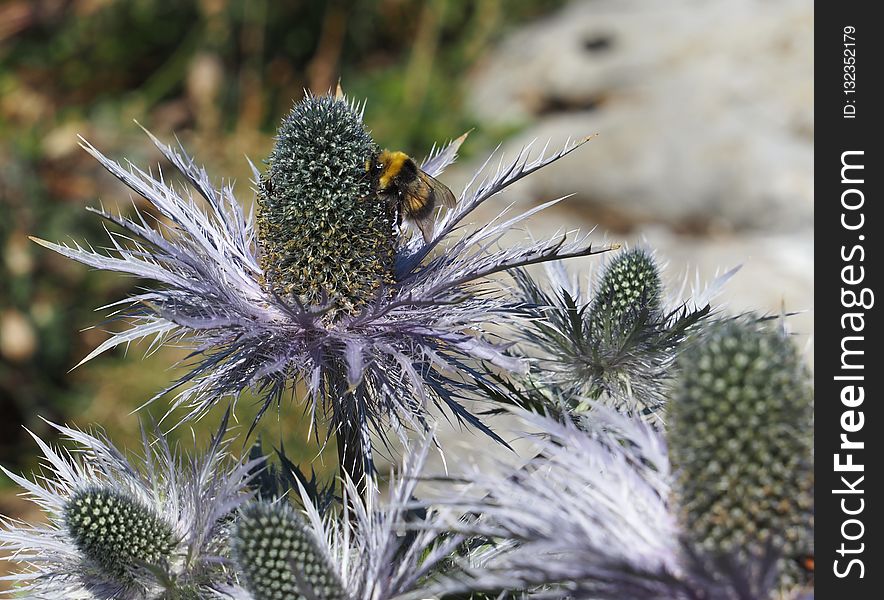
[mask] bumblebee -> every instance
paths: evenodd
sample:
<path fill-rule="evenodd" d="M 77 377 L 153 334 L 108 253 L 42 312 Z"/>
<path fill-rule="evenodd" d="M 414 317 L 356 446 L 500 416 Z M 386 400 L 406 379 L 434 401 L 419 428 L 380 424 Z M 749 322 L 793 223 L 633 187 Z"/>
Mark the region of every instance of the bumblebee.
<path fill-rule="evenodd" d="M 375 155 L 367 165 L 372 181 L 372 188 L 381 199 L 393 204 L 397 214 L 397 224 L 401 224 L 402 218 L 418 227 L 427 243 L 432 240 L 434 225 L 433 212 L 439 204 L 447 208 L 453 208 L 456 203 L 455 197 L 449 188 L 419 168 L 414 160 L 403 152 L 383 150 Z"/>

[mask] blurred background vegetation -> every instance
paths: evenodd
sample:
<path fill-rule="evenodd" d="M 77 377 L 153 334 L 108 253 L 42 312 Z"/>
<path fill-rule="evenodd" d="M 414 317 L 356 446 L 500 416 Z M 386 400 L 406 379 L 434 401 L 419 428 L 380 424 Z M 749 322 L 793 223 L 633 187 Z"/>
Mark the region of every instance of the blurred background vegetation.
<path fill-rule="evenodd" d="M 129 413 L 175 378 L 173 364 L 184 352 L 166 349 L 143 359 L 144 347 L 113 351 L 75 370 L 71 368 L 106 337 L 95 309 L 123 296 L 140 281 L 90 270 L 36 246 L 27 237 L 103 243 L 102 223 L 84 207 L 144 205 L 76 146 L 79 134 L 113 158 L 147 166 L 160 160 L 132 119 L 169 141 L 173 133 L 210 173 L 237 179 L 241 200 L 251 202 L 246 155 L 258 163 L 270 151 L 275 125 L 305 90 L 324 93 L 342 77 L 347 93 L 358 99 L 370 98 L 365 118 L 379 143 L 422 156 L 434 142 L 454 137 L 474 125 L 462 109 L 463 73 L 510 27 L 539 17 L 563 3 L 558 0 L 481 1 L 351 0 L 274 2 L 267 0 L 196 0 L 176 2 L 157 0 L 0 1 L 0 376 L 0 463 L 16 472 L 36 466 L 35 447 L 22 426 L 50 440 L 53 434 L 41 418 L 87 428 L 99 423 L 119 445 L 132 447 L 138 434 L 138 419 Z M 278 419 L 264 418 L 264 437 L 274 445 L 281 439 L 294 461 L 312 460 L 317 446 L 305 444 L 306 426 L 299 410 L 286 410 Z M 0 477 L 0 515 L 17 513 L 8 480 Z M 202 435 L 219 421 L 211 418 L 173 436 Z M 166 408 L 162 400 L 141 413 L 159 419 Z M 243 420 L 251 417 L 247 398 L 240 405 Z M 504 132 L 485 130 L 480 135 L 493 137 Z"/>

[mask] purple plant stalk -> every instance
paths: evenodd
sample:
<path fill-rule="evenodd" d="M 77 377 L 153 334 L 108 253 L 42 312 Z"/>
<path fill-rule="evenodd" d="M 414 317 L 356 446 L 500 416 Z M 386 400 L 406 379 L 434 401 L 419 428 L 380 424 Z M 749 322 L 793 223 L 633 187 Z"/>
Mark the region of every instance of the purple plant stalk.
<path fill-rule="evenodd" d="M 110 248 L 34 241 L 90 267 L 129 274 L 146 280 L 146 289 L 110 305 L 114 318 L 129 325 L 95 348 L 80 364 L 112 348 L 148 337 L 151 352 L 163 344 L 178 343 L 192 348 L 193 369 L 149 401 L 174 391 L 170 410 L 185 407 L 184 421 L 199 418 L 225 397 L 234 401 L 246 390 L 257 391 L 263 400 L 252 425 L 298 383 L 306 390 L 312 422 L 327 414 L 337 436 L 342 470 L 357 484 L 372 469 L 370 429 L 386 435 L 388 425 L 401 436 L 409 429 L 428 429 L 428 406 L 434 405 L 503 442 L 461 403 L 475 394 L 476 380 L 485 380 L 483 362 L 505 372 L 525 373 L 525 362 L 507 353 L 509 344 L 485 329 L 486 324 L 514 325 L 522 316 L 510 290 L 494 276 L 518 267 L 605 252 L 613 246 L 592 246 L 585 235 L 562 235 L 509 247 L 498 246 L 503 235 L 563 199 L 554 200 L 512 215 L 509 205 L 496 218 L 470 229 L 463 228 L 473 211 L 512 184 L 580 147 L 585 138 L 547 156 L 546 148 L 534 158 L 527 146 L 514 159 L 488 171 L 489 158 L 460 195 L 456 208 L 437 216 L 429 243 L 376 208 L 379 201 L 366 182 L 365 164 L 377 147 L 362 125 L 362 109 L 340 98 L 307 97 L 282 124 L 266 175 L 252 167 L 258 192 L 258 221 L 243 211 L 229 183 L 217 187 L 181 148 L 175 149 L 148 135 L 190 187 L 170 186 L 164 176 L 110 160 L 84 140 L 81 145 L 160 215 L 155 219 L 133 208 L 129 216 L 95 210 L 122 231 L 109 231 Z M 419 167 L 435 177 L 454 161 L 465 136 L 432 153 Z M 294 243 L 299 244 L 297 252 L 279 250 Z M 297 274 L 320 272 L 315 280 Z"/>

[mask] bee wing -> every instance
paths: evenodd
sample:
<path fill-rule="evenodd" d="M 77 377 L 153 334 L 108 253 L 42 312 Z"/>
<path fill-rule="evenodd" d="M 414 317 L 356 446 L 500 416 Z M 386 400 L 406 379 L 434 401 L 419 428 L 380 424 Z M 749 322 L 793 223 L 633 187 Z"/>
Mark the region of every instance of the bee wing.
<path fill-rule="evenodd" d="M 426 243 L 429 244 L 433 238 L 435 226 L 435 222 L 432 214 L 426 217 L 419 219 L 413 221 L 420 230 Z"/>
<path fill-rule="evenodd" d="M 420 230 L 426 242 L 430 242 L 434 233 L 435 221 L 431 203 L 435 193 L 434 189 L 422 179 L 419 186 L 401 189 L 401 206 L 405 217 L 407 221 L 416 225 Z M 427 189 L 423 190 L 425 185 Z"/>
<path fill-rule="evenodd" d="M 442 205 L 449 209 L 454 207 L 457 201 L 454 195 L 450 189 L 436 179 L 420 169 L 418 171 L 418 175 L 422 182 L 434 192 L 437 199 L 441 201 Z"/>

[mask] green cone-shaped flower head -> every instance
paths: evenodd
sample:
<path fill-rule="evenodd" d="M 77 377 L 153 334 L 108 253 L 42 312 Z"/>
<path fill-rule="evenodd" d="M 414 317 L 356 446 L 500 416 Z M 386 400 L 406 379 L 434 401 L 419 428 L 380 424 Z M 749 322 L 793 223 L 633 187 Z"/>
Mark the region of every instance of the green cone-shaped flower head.
<path fill-rule="evenodd" d="M 136 568 L 147 565 L 158 565 L 168 559 L 175 544 L 171 526 L 138 501 L 123 493 L 104 488 L 95 487 L 81 491 L 72 496 L 65 508 L 64 515 L 67 528 L 75 543 L 84 556 L 109 578 L 122 582 L 130 581 Z"/>
<path fill-rule="evenodd" d="M 306 600 L 305 586 L 312 599 L 319 600 L 344 600 L 346 595 L 339 577 L 332 567 L 327 556 L 318 545 L 316 537 L 303 520 L 288 505 L 281 503 L 256 502 L 246 507 L 241 513 L 232 538 L 233 557 L 238 567 L 245 586 L 256 600 Z"/>
<path fill-rule="evenodd" d="M 649 252 L 639 247 L 621 252 L 607 263 L 600 279 L 590 318 L 598 322 L 606 321 L 613 324 L 620 324 L 645 309 L 653 315 L 660 309 L 662 294 L 662 284 L 659 270 L 654 259 Z"/>
<path fill-rule="evenodd" d="M 680 355 L 680 374 L 670 408 L 669 446 L 672 463 L 679 472 L 678 497 L 684 529 L 691 542 L 707 554 L 744 556 L 772 550 L 783 557 L 796 558 L 811 551 L 813 523 L 813 478 L 812 437 L 813 400 L 808 375 L 794 345 L 783 332 L 745 320 L 734 320 L 711 327 L 699 341 Z"/>
<path fill-rule="evenodd" d="M 352 312 L 375 300 L 380 286 L 391 282 L 395 247 L 395 216 L 393 206 L 379 200 L 372 190 L 366 166 L 377 149 L 362 122 L 360 112 L 343 99 L 309 96 L 296 105 L 280 126 L 274 148 L 268 160 L 268 169 L 259 194 L 257 220 L 261 251 L 260 259 L 267 286 L 284 298 L 295 297 L 307 306 L 329 302 L 336 308 Z"/>

